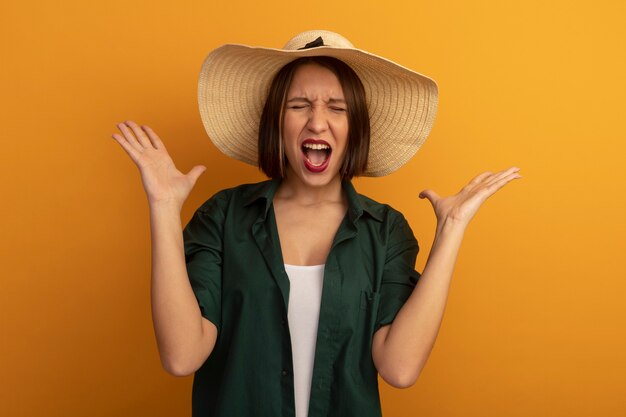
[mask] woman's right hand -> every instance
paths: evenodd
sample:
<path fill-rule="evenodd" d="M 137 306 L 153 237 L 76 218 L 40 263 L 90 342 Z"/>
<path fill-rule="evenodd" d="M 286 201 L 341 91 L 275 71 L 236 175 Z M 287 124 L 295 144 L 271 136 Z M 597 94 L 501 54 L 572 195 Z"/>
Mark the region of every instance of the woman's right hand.
<path fill-rule="evenodd" d="M 164 145 L 160 139 L 152 129 L 145 125 L 141 127 L 132 121 L 127 121 L 117 125 L 123 135 L 113 133 L 112 137 L 120 144 L 140 170 L 142 181 L 150 205 L 174 204 L 179 210 L 188 196 L 200 175 L 206 170 L 205 166 L 199 165 L 194 167 L 186 174 L 181 173 L 175 166 Z"/>

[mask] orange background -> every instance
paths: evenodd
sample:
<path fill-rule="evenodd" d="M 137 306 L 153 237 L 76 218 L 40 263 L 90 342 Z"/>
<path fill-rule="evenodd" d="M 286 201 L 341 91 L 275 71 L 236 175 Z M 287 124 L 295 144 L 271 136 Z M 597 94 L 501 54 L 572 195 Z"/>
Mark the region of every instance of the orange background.
<path fill-rule="evenodd" d="M 258 170 L 222 156 L 206 138 L 196 106 L 196 81 L 202 60 L 211 49 L 228 42 L 281 47 L 294 33 L 319 27 L 343 33 L 358 47 L 389 58 L 434 78 L 440 86 L 440 108 L 431 136 L 408 165 L 386 178 L 356 180 L 358 191 L 396 207 L 406 215 L 422 247 L 416 269 L 423 270 L 434 234 L 435 218 L 429 203 L 416 197 L 422 189 L 431 188 L 443 195 L 456 192 L 477 173 L 518 165 L 524 178 L 513 182 L 486 201 L 468 229 L 458 261 L 440 336 L 418 383 L 405 391 L 381 385 L 384 416 L 626 416 L 625 240 L 626 131 L 623 114 L 626 97 L 626 3 L 619 1 L 374 1 L 164 2 L 113 1 L 101 2 L 3 2 L 0 11 L 1 130 L 0 173 L 2 184 L 0 251 L 3 269 L 0 280 L 0 416 L 189 416 L 192 378 L 175 378 L 161 370 L 152 329 L 149 294 L 150 260 L 148 208 L 136 167 L 111 136 L 117 122 L 130 119 L 150 125 L 160 134 L 181 171 L 200 163 L 208 166 L 181 213 L 184 224 L 204 200 L 221 188 L 263 179 Z"/>

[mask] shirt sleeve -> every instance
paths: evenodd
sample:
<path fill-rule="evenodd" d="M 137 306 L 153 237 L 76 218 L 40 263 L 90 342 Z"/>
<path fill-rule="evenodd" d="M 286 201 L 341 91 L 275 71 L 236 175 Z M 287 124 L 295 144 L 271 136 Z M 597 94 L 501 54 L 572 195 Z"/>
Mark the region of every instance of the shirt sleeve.
<path fill-rule="evenodd" d="M 388 239 L 387 253 L 380 291 L 380 302 L 376 322 L 375 331 L 381 327 L 392 322 L 399 311 L 411 294 L 421 275 L 415 269 L 415 263 L 419 249 L 418 243 L 408 223 L 402 214 L 398 213 L 398 217 L 392 224 Z"/>
<path fill-rule="evenodd" d="M 184 247 L 185 258 L 188 276 L 202 315 L 216 326 L 219 334 L 221 327 L 221 288 L 222 274 L 223 232 L 225 216 L 224 212 L 225 200 L 219 194 L 209 200 L 197 210 L 183 231 Z"/>

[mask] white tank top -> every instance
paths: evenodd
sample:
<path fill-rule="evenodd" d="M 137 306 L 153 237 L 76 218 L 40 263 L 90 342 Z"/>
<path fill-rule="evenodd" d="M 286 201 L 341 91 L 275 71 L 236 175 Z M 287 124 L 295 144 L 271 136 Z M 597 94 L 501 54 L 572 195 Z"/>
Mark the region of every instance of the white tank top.
<path fill-rule="evenodd" d="M 308 417 L 308 411 L 317 334 L 323 282 L 324 265 L 304 266 L 297 266 L 285 264 L 285 269 L 290 281 L 290 286 L 288 306 L 288 320 L 292 346 L 294 373 L 294 380 L 296 417 Z"/>

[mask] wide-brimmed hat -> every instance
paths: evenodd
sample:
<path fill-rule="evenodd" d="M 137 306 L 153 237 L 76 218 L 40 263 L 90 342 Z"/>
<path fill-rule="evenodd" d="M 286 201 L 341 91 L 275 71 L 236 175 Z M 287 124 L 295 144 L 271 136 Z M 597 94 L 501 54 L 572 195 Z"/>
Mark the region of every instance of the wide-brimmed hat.
<path fill-rule="evenodd" d="M 198 93 L 200 114 L 205 128 L 212 142 L 225 154 L 236 159 L 257 166 L 257 150 L 259 123 L 272 79 L 283 66 L 299 57 L 322 56 L 334 57 L 348 64 L 357 74 L 364 85 L 371 126 L 371 140 L 367 168 L 364 176 L 383 176 L 396 170 L 408 161 L 421 146 L 431 130 L 435 117 L 438 99 L 437 85 L 433 80 L 387 59 L 356 48 L 347 39 L 336 33 L 322 30 L 311 30 L 296 35 L 281 49 L 231 44 L 224 45 L 210 52 L 203 62 L 199 79 Z"/>

